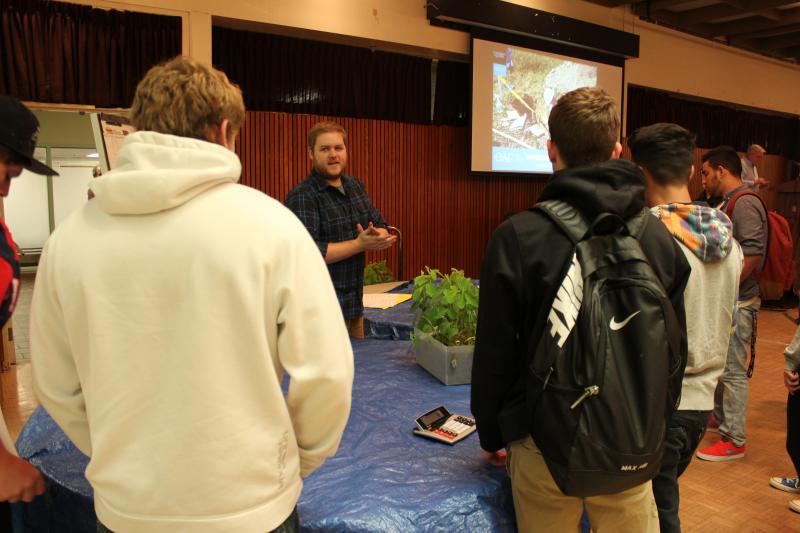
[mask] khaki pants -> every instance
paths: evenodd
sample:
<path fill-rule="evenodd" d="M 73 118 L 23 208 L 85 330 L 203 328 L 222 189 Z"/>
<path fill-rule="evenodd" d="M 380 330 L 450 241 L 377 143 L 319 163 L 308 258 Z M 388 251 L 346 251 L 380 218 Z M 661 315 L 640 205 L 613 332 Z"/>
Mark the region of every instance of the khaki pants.
<path fill-rule="evenodd" d="M 346 325 L 349 335 L 351 339 L 364 339 L 364 319 L 362 314 L 362 316 L 349 320 L 345 320 Z"/>
<path fill-rule="evenodd" d="M 594 533 L 659 533 L 659 524 L 657 510 L 650 482 L 616 494 L 579 498 L 564 495 L 554 481 L 540 452 L 530 437 L 508 444 L 507 468 L 512 482 L 512 491 L 518 529 L 520 533 L 558 532 L 578 532 L 584 505 Z"/>

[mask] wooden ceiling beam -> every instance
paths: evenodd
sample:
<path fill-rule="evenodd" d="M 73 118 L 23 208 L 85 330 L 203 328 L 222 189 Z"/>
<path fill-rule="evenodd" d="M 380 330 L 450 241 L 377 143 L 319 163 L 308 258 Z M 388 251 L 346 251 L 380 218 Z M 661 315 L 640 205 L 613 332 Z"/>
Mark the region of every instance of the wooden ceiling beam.
<path fill-rule="evenodd" d="M 792 60 L 795 62 L 800 62 L 800 46 L 797 46 L 785 49 L 778 52 L 776 55 L 783 58 L 787 58 Z"/>
<path fill-rule="evenodd" d="M 712 35 L 717 36 L 725 36 L 730 38 L 740 34 L 747 34 L 764 30 L 768 30 L 782 26 L 787 26 L 791 24 L 800 23 L 800 8 L 796 8 L 788 10 L 781 11 L 781 15 L 778 21 L 753 18 L 712 25 Z"/>
<path fill-rule="evenodd" d="M 650 3 L 650 8 L 651 12 L 667 9 L 665 8 L 680 8 L 686 5 L 690 4 L 694 2 L 694 0 L 652 0 Z M 637 4 L 637 6 L 645 6 L 648 2 L 642 1 Z"/>
<path fill-rule="evenodd" d="M 797 32 L 781 36 L 765 39 L 756 40 L 755 42 L 758 48 L 761 48 L 769 50 L 778 50 L 796 46 L 800 46 L 800 32 Z"/>
<path fill-rule="evenodd" d="M 629 4 L 635 3 L 640 0 L 588 0 L 595 4 L 607 7 L 617 7 Z"/>
<path fill-rule="evenodd" d="M 633 12 L 638 16 L 670 26 L 676 29 L 686 31 L 687 27 L 679 25 L 679 14 L 663 10 L 653 11 L 652 8 L 649 14 L 645 3 L 641 3 L 633 6 Z M 715 26 L 711 24 L 705 23 L 692 26 L 690 32 L 699 35 L 710 38 L 716 36 L 713 32 Z"/>
<path fill-rule="evenodd" d="M 760 16 L 775 21 L 780 21 L 783 13 L 782 11 L 775 8 L 792 3 L 788 0 L 769 0 L 751 1 L 741 8 L 735 7 L 727 3 L 713 5 L 681 12 L 678 16 L 678 23 L 683 26 L 691 26 L 702 23 L 730 17 L 755 16 Z"/>
<path fill-rule="evenodd" d="M 790 24 L 790 25 L 775 27 L 765 30 L 754 32 L 740 34 L 730 39 L 734 42 L 737 42 L 741 40 L 759 39 L 778 36 L 792 33 L 800 31 L 800 24 Z"/>

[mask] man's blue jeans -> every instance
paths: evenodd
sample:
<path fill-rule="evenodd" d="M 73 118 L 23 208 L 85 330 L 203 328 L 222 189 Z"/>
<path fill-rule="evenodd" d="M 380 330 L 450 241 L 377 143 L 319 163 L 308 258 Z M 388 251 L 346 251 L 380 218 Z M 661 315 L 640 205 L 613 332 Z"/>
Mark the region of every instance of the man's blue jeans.
<path fill-rule="evenodd" d="M 715 418 L 719 423 L 719 433 L 730 440 L 735 446 L 740 447 L 746 443 L 745 430 L 746 413 L 749 396 L 747 369 L 747 357 L 749 352 L 754 322 L 761 303 L 757 303 L 737 309 L 734 332 L 730 340 L 725 368 L 715 394 L 715 406 L 713 414 Z"/>

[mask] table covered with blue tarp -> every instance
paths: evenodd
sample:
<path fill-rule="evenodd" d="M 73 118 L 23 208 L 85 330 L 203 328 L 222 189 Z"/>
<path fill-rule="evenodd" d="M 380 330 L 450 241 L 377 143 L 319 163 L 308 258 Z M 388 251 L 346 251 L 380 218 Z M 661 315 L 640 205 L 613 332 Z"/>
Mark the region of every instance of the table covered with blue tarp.
<path fill-rule="evenodd" d="M 414 314 L 411 310 L 413 300 L 408 300 L 387 309 L 364 308 L 365 336 L 368 338 L 394 340 L 409 340 L 413 331 Z M 414 281 L 410 280 L 387 292 L 409 294 L 413 293 Z M 479 279 L 472 279 L 473 284 L 478 285 Z"/>
<path fill-rule="evenodd" d="M 387 309 L 363 308 L 365 337 L 373 339 L 400 340 L 409 340 L 413 329 L 413 314 L 411 310 L 412 300 L 408 300 Z M 391 293 L 411 294 L 413 290 L 413 281 L 408 281 L 389 291 Z"/>
<path fill-rule="evenodd" d="M 409 342 L 367 340 L 354 342 L 355 366 L 352 411 L 338 453 L 306 479 L 298 509 L 303 531 L 394 532 L 515 531 L 510 484 L 504 469 L 490 465 L 482 458 L 476 433 L 453 446 L 415 436 L 412 432 L 413 418 L 441 404 L 457 414 L 469 414 L 469 386 L 444 386 L 415 364 Z M 83 475 L 88 459 L 73 446 L 43 409 L 38 408 L 25 426 L 17 442 L 20 454 L 42 470 L 48 481 L 48 493 L 31 504 L 18 504 L 13 511 L 21 532 L 57 531 L 63 533 L 95 531 L 91 489 Z"/>

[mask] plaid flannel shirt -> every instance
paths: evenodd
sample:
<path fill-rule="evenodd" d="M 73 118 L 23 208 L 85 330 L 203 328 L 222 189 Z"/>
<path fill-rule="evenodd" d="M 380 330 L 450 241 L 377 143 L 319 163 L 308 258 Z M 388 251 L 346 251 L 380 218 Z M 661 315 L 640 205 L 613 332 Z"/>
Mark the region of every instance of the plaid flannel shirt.
<path fill-rule="evenodd" d="M 313 171 L 310 175 L 290 192 L 285 201 L 285 205 L 297 216 L 307 229 L 324 257 L 327 252 L 328 244 L 355 239 L 358 235 L 356 225 L 361 224 L 365 229 L 371 221 L 376 227 L 386 227 L 386 222 L 372 204 L 362 183 L 356 178 L 342 174 L 341 179 L 344 193 L 335 187 L 331 186 L 324 177 Z M 327 265 L 345 319 L 349 320 L 363 315 L 362 299 L 365 253 L 359 253 L 340 261 Z"/>

